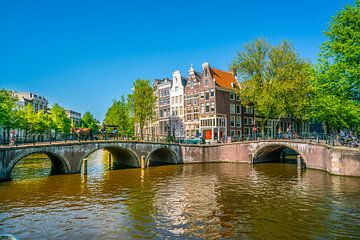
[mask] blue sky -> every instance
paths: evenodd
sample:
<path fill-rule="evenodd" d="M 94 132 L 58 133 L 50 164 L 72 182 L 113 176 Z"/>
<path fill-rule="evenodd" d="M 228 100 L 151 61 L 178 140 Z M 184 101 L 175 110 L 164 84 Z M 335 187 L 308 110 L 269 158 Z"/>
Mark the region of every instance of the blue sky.
<path fill-rule="evenodd" d="M 101 121 L 113 99 L 129 93 L 134 79 L 141 78 L 151 79 L 169 77 L 173 71 L 179 69 L 186 76 L 191 62 L 197 70 L 203 62 L 207 61 L 213 66 L 226 70 L 237 51 L 242 49 L 243 44 L 251 41 L 258 37 L 264 37 L 274 45 L 285 39 L 291 41 L 301 56 L 315 62 L 319 47 L 325 39 L 322 33 L 331 19 L 343 6 L 355 2 L 346 0 L 304 0 L 298 1 L 262 0 L 242 1 L 238 0 L 206 1 L 200 0 L 168 1 L 90 1 L 0 0 L 0 87 L 13 90 L 35 92 L 48 98 L 51 103 L 58 103 L 63 106 L 83 113 L 90 110 Z"/>

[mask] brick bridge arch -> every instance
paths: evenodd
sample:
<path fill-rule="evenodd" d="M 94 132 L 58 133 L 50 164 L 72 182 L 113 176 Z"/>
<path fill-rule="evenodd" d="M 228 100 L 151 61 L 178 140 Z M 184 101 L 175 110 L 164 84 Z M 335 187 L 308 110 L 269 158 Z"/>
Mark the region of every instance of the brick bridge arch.
<path fill-rule="evenodd" d="M 140 167 L 140 162 L 138 154 L 135 151 L 130 148 L 128 148 L 120 146 L 115 146 L 109 145 L 111 146 L 96 146 L 86 152 L 79 162 L 78 168 L 81 169 L 83 161 L 87 158 L 93 153 L 97 151 L 102 149 L 108 151 L 111 156 L 113 164 L 116 167 L 124 166 L 135 167 Z"/>
<path fill-rule="evenodd" d="M 302 152 L 301 148 L 299 148 L 299 145 L 292 145 L 287 142 L 280 143 L 276 143 L 268 142 L 270 143 L 260 145 L 252 151 L 253 163 L 267 162 L 275 160 L 280 160 L 282 151 L 288 148 L 294 151 L 299 155 L 301 156 L 301 159 L 305 166 L 308 161 L 307 158 L 306 153 Z"/>
<path fill-rule="evenodd" d="M 175 164 L 179 163 L 179 157 L 177 153 L 170 148 L 161 146 L 152 150 L 146 157 L 145 162 L 145 166 L 148 167 L 152 165 L 157 165 L 157 163 L 162 163 Z"/>
<path fill-rule="evenodd" d="M 17 164 L 22 161 L 25 157 L 36 154 L 45 154 L 49 159 L 51 163 L 51 173 L 52 175 L 57 174 L 62 174 L 69 173 L 70 171 L 70 164 L 65 157 L 60 154 L 50 151 L 48 151 L 40 149 L 36 149 L 33 151 L 25 151 L 22 153 L 15 156 L 7 165 L 6 171 L 6 175 L 5 179 L 10 179 L 11 177 L 12 172 L 16 165 Z"/>

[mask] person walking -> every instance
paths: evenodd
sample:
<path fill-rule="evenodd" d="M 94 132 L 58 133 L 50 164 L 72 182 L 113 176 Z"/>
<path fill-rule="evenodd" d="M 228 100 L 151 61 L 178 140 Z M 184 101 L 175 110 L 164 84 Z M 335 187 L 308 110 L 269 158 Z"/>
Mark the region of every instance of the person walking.
<path fill-rule="evenodd" d="M 277 138 L 280 139 L 282 138 L 282 134 L 283 132 L 281 127 L 279 127 L 277 133 Z"/>
<path fill-rule="evenodd" d="M 287 135 L 289 140 L 291 140 L 292 136 L 292 131 L 291 124 L 290 124 L 287 129 Z"/>

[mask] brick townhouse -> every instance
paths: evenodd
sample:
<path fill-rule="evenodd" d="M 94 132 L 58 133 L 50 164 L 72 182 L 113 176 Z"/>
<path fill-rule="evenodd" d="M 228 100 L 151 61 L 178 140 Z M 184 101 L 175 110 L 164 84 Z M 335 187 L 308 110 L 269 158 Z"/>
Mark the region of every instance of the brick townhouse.
<path fill-rule="evenodd" d="M 254 112 L 252 106 L 242 106 L 240 102 L 239 89 L 239 84 L 234 74 L 210 66 L 209 62 L 202 64 L 202 73 L 197 73 L 191 65 L 188 80 L 185 89 L 185 124 L 186 138 L 203 136 L 207 141 L 226 141 L 227 136 L 234 138 L 239 138 L 250 135 L 252 131 Z"/>

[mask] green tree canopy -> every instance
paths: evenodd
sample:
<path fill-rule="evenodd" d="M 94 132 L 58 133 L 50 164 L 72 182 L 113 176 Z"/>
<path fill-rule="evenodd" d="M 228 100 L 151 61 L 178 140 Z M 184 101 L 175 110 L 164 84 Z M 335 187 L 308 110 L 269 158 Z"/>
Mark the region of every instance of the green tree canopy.
<path fill-rule="evenodd" d="M 112 105 L 107 111 L 106 113 L 104 123 L 110 125 L 114 125 L 118 126 L 118 130 L 121 132 L 126 133 L 132 133 L 134 128 L 134 123 L 131 111 L 131 107 L 129 103 L 126 101 L 124 96 L 121 96 L 119 100 L 114 99 Z"/>
<path fill-rule="evenodd" d="M 18 121 L 17 127 L 24 130 L 25 134 L 25 138 L 29 137 L 28 136 L 28 134 L 35 133 L 36 133 L 36 114 L 32 105 L 28 103 L 28 104 L 25 105 L 25 107 L 18 109 L 16 113 L 16 117 Z"/>
<path fill-rule="evenodd" d="M 64 108 L 63 108 L 56 103 L 52 105 L 50 117 L 50 121 L 51 121 L 50 125 L 53 130 L 54 128 L 55 134 L 55 135 L 58 133 L 69 133 L 70 131 L 70 126 L 71 122 L 69 118 L 68 118 Z"/>
<path fill-rule="evenodd" d="M 128 100 L 131 105 L 134 116 L 134 121 L 139 125 L 141 137 L 143 140 L 143 130 L 145 125 L 153 119 L 155 112 L 156 97 L 155 96 L 149 80 L 137 79 L 133 84 L 133 93 L 128 95 Z"/>
<path fill-rule="evenodd" d="M 331 21 L 325 34 L 328 39 L 322 44 L 316 72 L 316 77 L 314 82 L 315 94 L 313 105 L 313 117 L 318 120 L 326 122 L 329 127 L 335 130 L 345 127 L 360 130 L 360 1 L 357 0 L 353 6 L 348 5 L 339 12 Z"/>
<path fill-rule="evenodd" d="M 84 128 L 91 128 L 93 132 L 97 132 L 99 128 L 98 122 L 97 121 L 92 114 L 88 111 L 86 112 L 85 112 L 81 120 L 83 129 Z"/>
<path fill-rule="evenodd" d="M 240 96 L 243 103 L 247 105 L 253 104 L 256 112 L 263 120 L 259 123 L 264 132 L 268 119 L 286 117 L 292 116 L 299 120 L 307 120 L 309 116 L 308 112 L 310 101 L 309 97 L 312 91 L 311 82 L 313 75 L 313 71 L 310 63 L 302 59 L 296 54 L 295 50 L 289 43 L 285 41 L 276 46 L 271 46 L 263 39 L 257 39 L 253 42 L 245 45 L 243 51 L 238 53 L 231 65 L 230 68 L 237 71 L 239 73 L 241 80 Z"/>
<path fill-rule="evenodd" d="M 0 89 L 0 126 L 6 129 L 9 129 L 15 126 L 16 122 L 15 106 L 16 98 L 13 94 L 13 93 L 9 91 L 4 89 Z"/>

